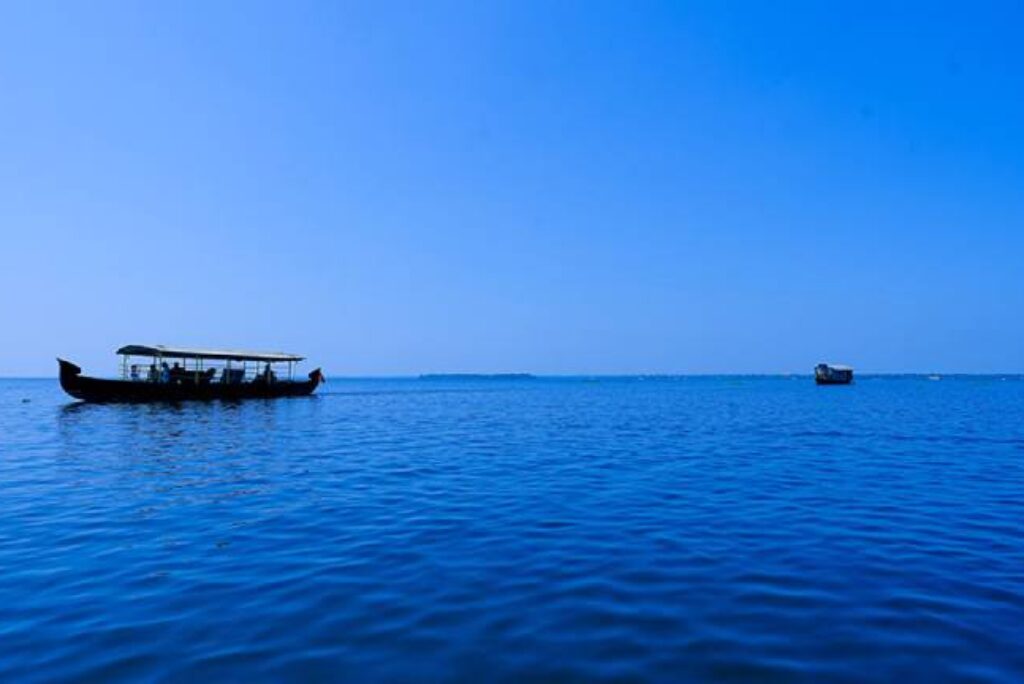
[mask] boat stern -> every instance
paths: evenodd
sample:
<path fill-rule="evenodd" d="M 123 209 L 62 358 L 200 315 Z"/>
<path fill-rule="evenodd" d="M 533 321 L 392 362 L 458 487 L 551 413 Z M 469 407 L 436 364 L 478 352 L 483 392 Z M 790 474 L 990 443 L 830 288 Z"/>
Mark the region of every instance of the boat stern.
<path fill-rule="evenodd" d="M 79 366 L 58 357 L 57 361 L 59 365 L 59 378 L 60 384 L 63 390 L 72 397 L 81 399 L 80 384 L 79 378 L 82 370 Z"/>

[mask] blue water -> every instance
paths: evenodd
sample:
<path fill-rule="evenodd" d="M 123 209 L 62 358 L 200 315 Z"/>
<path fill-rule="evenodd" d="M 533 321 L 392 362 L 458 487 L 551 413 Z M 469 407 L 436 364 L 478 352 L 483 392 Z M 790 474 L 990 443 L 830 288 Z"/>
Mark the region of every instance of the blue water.
<path fill-rule="evenodd" d="M 54 680 L 291 681 L 305 680 L 475 681 L 1024 681 L 1024 381 L 1018 378 L 863 378 L 853 387 L 815 387 L 809 378 L 550 379 L 486 381 L 333 380 L 318 397 L 264 402 L 126 406 L 70 405 L 53 381 L 0 381 L 0 681 Z"/>

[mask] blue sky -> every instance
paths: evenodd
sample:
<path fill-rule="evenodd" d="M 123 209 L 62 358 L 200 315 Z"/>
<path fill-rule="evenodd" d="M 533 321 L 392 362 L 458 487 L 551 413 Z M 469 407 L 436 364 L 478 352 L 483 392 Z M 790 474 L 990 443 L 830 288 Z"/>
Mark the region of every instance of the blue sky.
<path fill-rule="evenodd" d="M 1024 13 L 1018 4 L 856 3 L 462 3 L 58 3 L 5 4 L 0 11 L 0 87 L 1 375 L 52 375 L 58 353 L 99 374 L 114 371 L 113 349 L 128 342 L 286 349 L 305 353 L 333 374 L 397 374 L 446 371 L 531 371 L 541 373 L 717 372 L 805 372 L 826 358 L 877 371 L 1024 372 L 1024 56 L 1018 41 Z"/>

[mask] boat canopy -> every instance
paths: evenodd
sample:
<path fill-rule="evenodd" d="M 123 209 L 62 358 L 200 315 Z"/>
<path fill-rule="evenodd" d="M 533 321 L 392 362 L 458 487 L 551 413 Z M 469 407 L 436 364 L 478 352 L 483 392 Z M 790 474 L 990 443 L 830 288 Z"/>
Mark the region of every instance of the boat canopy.
<path fill-rule="evenodd" d="M 300 362 L 305 357 L 279 352 L 260 352 L 236 350 L 219 350 L 170 347 L 162 345 L 126 345 L 117 350 L 116 354 L 130 356 L 166 357 L 172 358 L 251 361 L 275 363 L 280 362 Z"/>

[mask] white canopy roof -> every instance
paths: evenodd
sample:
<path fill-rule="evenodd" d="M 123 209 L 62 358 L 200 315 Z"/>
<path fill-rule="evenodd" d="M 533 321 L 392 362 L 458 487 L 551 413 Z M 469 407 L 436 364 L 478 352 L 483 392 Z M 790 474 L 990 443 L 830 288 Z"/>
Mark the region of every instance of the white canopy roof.
<path fill-rule="evenodd" d="M 279 352 L 260 352 L 237 350 L 219 350 L 171 347 L 160 345 L 126 345 L 117 350 L 117 354 L 124 355 L 135 355 L 140 356 L 201 359 L 271 362 L 297 362 L 303 360 L 302 356 Z"/>

